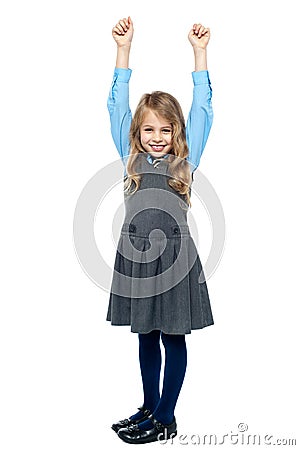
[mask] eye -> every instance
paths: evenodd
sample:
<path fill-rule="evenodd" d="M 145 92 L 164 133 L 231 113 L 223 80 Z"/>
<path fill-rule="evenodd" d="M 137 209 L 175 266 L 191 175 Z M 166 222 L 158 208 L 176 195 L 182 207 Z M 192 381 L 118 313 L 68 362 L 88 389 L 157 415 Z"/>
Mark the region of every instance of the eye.
<path fill-rule="evenodd" d="M 153 131 L 152 130 L 152 128 L 145 128 L 144 131 L 149 132 Z"/>
<path fill-rule="evenodd" d="M 166 134 L 167 134 L 171 133 L 171 129 L 165 128 L 167 129 L 163 129 L 162 132 Z"/>

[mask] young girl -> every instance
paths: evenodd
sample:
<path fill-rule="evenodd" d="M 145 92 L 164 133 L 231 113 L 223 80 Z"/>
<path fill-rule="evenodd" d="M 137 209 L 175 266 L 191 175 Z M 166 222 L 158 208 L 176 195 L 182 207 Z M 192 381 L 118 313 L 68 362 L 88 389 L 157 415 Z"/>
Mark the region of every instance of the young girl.
<path fill-rule="evenodd" d="M 187 362 L 185 335 L 213 324 L 213 320 L 208 292 L 199 256 L 187 224 L 187 211 L 190 206 L 191 183 L 209 134 L 213 118 L 211 99 L 212 93 L 207 69 L 206 50 L 211 31 L 200 24 L 195 24 L 190 31 L 188 37 L 194 51 L 195 61 L 195 70 L 192 74 L 194 84 L 192 105 L 186 126 L 180 105 L 172 95 L 159 91 L 143 95 L 132 118 L 129 103 L 129 81 L 132 70 L 128 68 L 130 49 L 134 31 L 132 21 L 130 17 L 119 20 L 112 32 L 117 45 L 117 58 L 113 81 L 108 101 L 113 139 L 124 164 L 124 188 L 125 216 L 116 253 L 107 318 L 114 325 L 129 325 L 133 333 L 138 333 L 139 343 L 139 357 L 144 396 L 143 404 L 134 415 L 111 425 L 123 441 L 130 443 L 145 443 L 176 436 L 177 428 L 174 412 L 185 374 Z M 162 392 L 159 388 L 161 361 L 160 338 L 164 346 L 166 356 Z"/>

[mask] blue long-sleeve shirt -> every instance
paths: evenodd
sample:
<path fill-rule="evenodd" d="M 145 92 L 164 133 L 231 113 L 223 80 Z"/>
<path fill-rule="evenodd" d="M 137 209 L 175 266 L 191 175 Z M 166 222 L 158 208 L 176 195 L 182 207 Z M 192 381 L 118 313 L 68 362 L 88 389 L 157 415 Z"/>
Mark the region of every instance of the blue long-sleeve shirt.
<path fill-rule="evenodd" d="M 186 158 L 190 164 L 192 173 L 198 166 L 209 135 L 213 120 L 213 112 L 211 100 L 212 92 L 208 71 L 203 69 L 202 71 L 192 72 L 192 77 L 194 85 L 193 90 L 193 98 L 186 125 L 186 139 L 189 150 L 189 154 Z M 110 116 L 111 132 L 115 145 L 124 164 L 124 177 L 126 174 L 126 168 L 127 158 L 130 151 L 129 132 L 132 119 L 132 115 L 129 103 L 129 82 L 132 71 L 131 69 L 115 68 L 111 87 L 108 98 L 107 105 Z M 150 154 L 146 157 L 151 164 L 154 160 Z M 167 153 L 164 157 L 168 157 Z"/>

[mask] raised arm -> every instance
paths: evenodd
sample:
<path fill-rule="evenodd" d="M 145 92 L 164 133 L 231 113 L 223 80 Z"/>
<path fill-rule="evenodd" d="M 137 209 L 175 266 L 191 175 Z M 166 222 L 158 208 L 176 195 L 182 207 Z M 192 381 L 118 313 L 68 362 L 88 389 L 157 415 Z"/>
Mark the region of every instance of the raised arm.
<path fill-rule="evenodd" d="M 129 133 L 132 117 L 129 102 L 129 82 L 131 74 L 131 69 L 129 69 L 129 59 L 131 46 L 131 42 L 133 37 L 133 24 L 131 18 L 129 17 L 120 20 L 112 30 L 112 34 L 117 46 L 117 51 L 116 66 L 114 72 L 113 80 L 109 94 L 107 105 L 110 117 L 111 129 L 113 140 L 125 166 L 126 164 L 126 158 L 129 153 Z"/>
<path fill-rule="evenodd" d="M 112 30 L 112 34 L 114 39 L 117 44 L 117 49 L 116 68 L 128 69 L 129 63 L 129 58 L 131 46 L 134 31 L 132 19 L 129 17 L 120 20 Z"/>
<path fill-rule="evenodd" d="M 207 47 L 210 37 L 210 30 L 199 24 L 194 24 L 189 33 L 188 38 L 192 46 L 194 53 L 195 69 L 192 73 L 194 86 L 193 91 L 193 99 L 186 126 L 186 136 L 189 149 L 189 155 L 187 159 L 191 165 L 191 170 L 194 171 L 198 166 L 209 135 L 213 120 L 213 112 L 211 100 L 212 94 L 211 85 L 207 68 Z"/>

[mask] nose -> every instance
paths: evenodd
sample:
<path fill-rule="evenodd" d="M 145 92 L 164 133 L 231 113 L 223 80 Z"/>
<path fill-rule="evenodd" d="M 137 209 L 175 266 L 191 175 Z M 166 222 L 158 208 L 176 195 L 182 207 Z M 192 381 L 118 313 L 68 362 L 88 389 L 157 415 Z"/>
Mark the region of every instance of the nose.
<path fill-rule="evenodd" d="M 160 142 L 162 139 L 160 131 L 159 131 L 155 132 L 155 133 L 153 137 L 153 141 L 158 142 Z"/>

